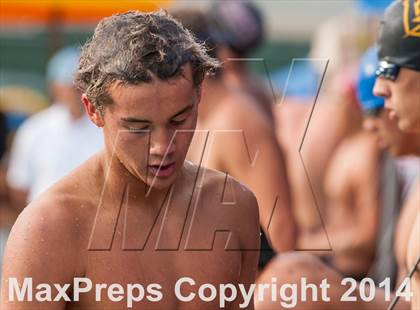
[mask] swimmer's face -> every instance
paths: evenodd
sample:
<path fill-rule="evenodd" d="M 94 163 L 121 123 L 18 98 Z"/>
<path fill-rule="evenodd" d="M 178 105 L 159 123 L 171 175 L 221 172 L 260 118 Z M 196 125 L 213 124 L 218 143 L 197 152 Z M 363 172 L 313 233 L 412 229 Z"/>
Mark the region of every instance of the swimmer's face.
<path fill-rule="evenodd" d="M 399 128 L 404 131 L 415 131 L 420 132 L 420 72 L 405 68 L 401 68 L 395 81 L 392 81 L 382 77 L 377 78 L 373 92 L 377 96 L 385 97 L 385 105 L 390 111 L 390 118 L 397 118 Z"/>
<path fill-rule="evenodd" d="M 364 118 L 363 124 L 365 129 L 373 132 L 377 135 L 378 143 L 381 148 L 387 149 L 390 154 L 395 157 L 405 155 L 412 153 L 413 145 L 412 146 L 411 134 L 403 132 L 399 129 L 397 120 L 395 118 L 391 118 L 389 114 L 391 112 L 387 109 L 382 109 L 378 116 L 369 116 Z"/>
<path fill-rule="evenodd" d="M 188 64 L 184 69 L 183 75 L 166 81 L 155 79 L 151 82 L 135 85 L 113 84 L 108 90 L 114 102 L 105 107 L 104 119 L 104 129 L 105 143 L 109 152 L 114 148 L 114 154 L 125 168 L 134 176 L 155 189 L 164 189 L 173 184 L 177 174 L 183 165 L 196 125 L 198 104 L 200 99 L 200 89 L 193 86 L 191 69 Z"/>

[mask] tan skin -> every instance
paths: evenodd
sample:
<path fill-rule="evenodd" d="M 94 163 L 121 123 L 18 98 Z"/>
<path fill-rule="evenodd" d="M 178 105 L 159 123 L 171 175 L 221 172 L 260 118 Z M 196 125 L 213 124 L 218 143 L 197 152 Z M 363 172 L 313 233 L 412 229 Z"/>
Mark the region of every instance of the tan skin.
<path fill-rule="evenodd" d="M 318 301 L 302 301 L 299 297 L 296 309 L 317 309 L 321 310 L 348 309 L 361 309 L 366 310 L 387 309 L 391 301 L 385 301 L 385 294 L 384 290 L 380 288 L 376 288 L 375 293 L 375 298 L 370 302 L 364 302 L 358 297 L 356 302 L 342 302 L 341 298 L 349 286 L 342 285 L 343 275 L 323 263 L 313 255 L 297 253 L 288 253 L 290 254 L 280 255 L 269 264 L 264 271 L 258 278 L 257 283 L 271 283 L 271 278 L 275 277 L 280 280 L 279 285 L 286 283 L 291 284 L 298 283 L 298 297 L 301 293 L 299 286 L 303 277 L 307 278 L 307 283 L 313 283 L 319 286 L 323 279 L 327 279 L 330 286 L 328 290 L 328 296 L 332 299 L 327 302 L 321 301 L 321 294 L 318 289 Z M 396 287 L 399 288 L 403 280 L 407 275 L 409 269 L 413 267 L 415 261 L 420 253 L 419 248 L 418 233 L 412 232 L 420 229 L 419 221 L 418 202 L 420 198 L 420 191 L 417 190 L 403 207 L 403 209 L 397 224 L 397 230 L 395 238 L 395 253 L 398 265 L 399 277 Z M 268 310 L 283 309 L 278 302 L 271 301 L 269 295 L 262 301 L 258 301 L 256 295 L 254 295 L 256 310 Z M 416 272 L 411 281 L 411 289 L 413 293 L 413 297 L 411 301 L 411 309 L 417 309 L 419 292 L 418 281 L 418 276 L 419 272 Z M 400 310 L 410 310 L 410 304 L 404 298 L 400 298 L 394 309 Z M 391 292 L 390 297 L 392 301 L 395 297 L 395 293 Z M 355 291 L 359 293 L 359 284 Z M 353 297 L 358 295 L 354 292 Z"/>
<path fill-rule="evenodd" d="M 419 98 L 420 80 L 420 72 L 405 68 L 400 68 L 400 70 L 396 80 L 392 81 L 381 77 L 377 78 L 373 91 L 376 96 L 384 97 L 386 107 L 391 110 L 391 118 L 398 118 L 398 125 L 401 130 L 419 132 L 420 130 L 420 102 Z"/>
<path fill-rule="evenodd" d="M 346 289 L 341 284 L 343 276 L 325 265 L 313 256 L 297 254 L 291 254 L 287 256 L 280 256 L 272 262 L 258 279 L 257 283 L 269 283 L 272 276 L 283 279 L 283 283 L 296 283 L 303 277 L 307 277 L 308 282 L 319 283 L 326 277 L 331 285 L 330 290 L 331 302 L 326 303 L 320 302 L 300 302 L 296 308 L 303 309 L 342 309 L 345 305 L 339 301 Z M 414 191 L 403 207 L 398 220 L 394 242 L 395 254 L 398 266 L 398 275 L 397 286 L 398 288 L 413 266 L 419 254 L 418 232 L 419 228 L 419 201 L 420 197 L 419 184 L 417 184 Z M 413 151 L 412 134 L 400 131 L 399 133 L 393 132 L 398 121 L 394 118 L 389 118 L 387 109 L 383 111 L 378 117 L 365 119 L 364 124 L 365 128 L 375 133 L 376 137 L 375 141 L 379 147 L 385 147 L 394 155 L 419 154 Z M 390 303 L 384 301 L 384 291 L 377 288 L 375 298 L 371 303 L 360 302 L 348 304 L 349 309 L 386 309 Z M 411 282 L 413 297 L 411 304 L 411 309 L 417 309 L 419 290 L 419 273 L 415 272 Z M 274 303 L 267 301 L 262 302 L 256 302 L 256 309 L 260 310 L 279 309 Z M 410 304 L 401 298 L 394 309 L 410 309 Z M 390 294 L 392 299 L 395 294 Z"/>
<path fill-rule="evenodd" d="M 114 84 L 109 88 L 113 103 L 106 107 L 102 116 L 84 94 L 83 101 L 91 120 L 104 130 L 105 149 L 62 180 L 24 210 L 12 230 L 4 259 L 1 309 L 126 309 L 126 300 L 115 303 L 108 299 L 105 289 L 102 293 L 102 302 L 95 303 L 95 290 L 82 296 L 79 303 L 8 303 L 8 277 L 33 277 L 35 283 L 72 283 L 74 277 L 88 277 L 93 283 L 120 284 L 124 287 L 129 283 L 149 284 L 158 282 L 162 287 L 163 300 L 155 303 L 144 300 L 133 305 L 133 309 L 214 309 L 218 301 L 203 303 L 197 298 L 188 303 L 179 302 L 174 293 L 174 284 L 180 277 L 190 276 L 199 285 L 205 283 L 243 283 L 247 286 L 254 282 L 258 257 L 258 251 L 225 251 L 226 237 L 217 235 L 212 250 L 209 242 L 204 242 L 211 250 L 199 251 L 194 249 L 203 248 L 202 241 L 212 240 L 213 232 L 221 228 L 232 232 L 227 248 L 235 249 L 259 249 L 258 205 L 252 193 L 231 178 L 230 183 L 237 202 L 233 207 L 221 204 L 225 175 L 205 169 L 199 170 L 204 176 L 199 186 L 194 186 L 198 167 L 184 160 L 195 126 L 200 90 L 192 87 L 191 80 L 181 76 L 165 81 L 157 80 L 137 85 Z M 178 135 L 170 142 L 175 130 L 189 130 L 187 134 Z M 165 176 L 153 169 L 153 165 L 161 163 Z M 169 207 L 159 214 L 159 209 L 167 200 L 171 197 Z M 227 309 L 238 309 L 239 299 L 227 305 Z M 178 251 L 156 251 L 155 244 L 160 249 L 177 248 L 180 239 Z M 150 130 L 150 146 L 144 141 L 149 141 L 148 134 L 138 130 Z M 126 251 L 121 249 L 139 249 L 145 243 L 144 250 Z M 92 251 L 87 249 L 108 249 L 112 239 L 110 250 Z M 184 75 L 191 76 L 189 64 Z M 118 210 L 122 202 L 121 215 L 118 220 Z M 181 228 L 185 219 L 185 230 L 183 234 Z M 146 243 L 146 236 L 150 230 L 150 237 Z M 190 199 L 193 207 L 188 211 Z M 112 238 L 114 225 L 116 235 Z M 196 215 L 192 221 L 192 210 Z M 156 225 L 151 228 L 156 217 Z M 185 251 L 186 246 L 193 250 Z"/>
<path fill-rule="evenodd" d="M 294 221 L 290 208 L 289 190 L 283 156 L 269 121 L 253 100 L 244 93 L 231 91 L 220 78 L 209 78 L 204 81 L 203 90 L 203 99 L 200 106 L 199 116 L 197 129 L 209 132 L 207 146 L 204 152 L 203 166 L 225 172 L 243 183 L 253 191 L 257 198 L 260 210 L 260 223 L 266 234 L 274 250 L 278 252 L 295 249 L 295 228 Z M 196 163 L 200 162 L 206 137 L 204 133 L 194 137 L 187 158 Z M 255 162 L 252 162 L 258 151 L 258 156 Z M 277 204 L 274 209 L 276 197 L 278 197 Z"/>
<path fill-rule="evenodd" d="M 355 277 L 366 274 L 373 258 L 380 207 L 379 193 L 380 167 L 380 149 L 375 145 L 376 139 L 374 135 L 365 132 L 361 132 L 346 139 L 338 148 L 334 154 L 326 174 L 325 185 L 326 196 L 328 201 L 324 214 L 325 226 L 332 248 L 331 252 L 320 252 L 319 256 L 327 256 L 335 267 L 344 274 Z M 324 229 L 320 229 L 315 232 L 304 235 L 300 240 L 299 248 L 310 248 L 312 244 L 325 244 L 325 248 L 328 248 Z"/>
<path fill-rule="evenodd" d="M 283 102 L 279 102 L 274 109 L 274 113 L 277 125 L 276 135 L 285 152 L 293 204 L 293 210 L 299 230 L 299 236 L 311 233 L 321 228 L 322 224 L 317 204 L 322 214 L 325 204 L 324 189 L 323 185 L 328 164 L 333 153 L 340 142 L 347 136 L 360 129 L 360 113 L 352 103 L 350 97 L 329 92 L 322 93 L 317 102 L 312 115 L 301 151 L 302 160 L 299 156 L 299 150 L 305 129 L 308 123 L 313 103 L 312 101 L 305 104 L 293 102 L 293 98 L 288 98 Z M 311 244 L 310 249 L 328 248 L 325 236 L 320 242 Z M 302 161 L 304 161 L 311 183 L 309 183 Z"/>
<path fill-rule="evenodd" d="M 409 266 L 407 263 L 409 262 L 408 257 L 408 252 L 416 249 L 409 249 L 410 242 L 410 237 L 413 231 L 416 218 L 419 213 L 419 182 L 416 183 L 412 193 L 407 200 L 401 212 L 397 225 L 397 231 L 395 237 L 395 253 L 397 261 L 398 267 L 398 279 L 397 283 L 401 283 L 403 279 L 407 276 L 407 274 L 412 267 L 414 263 Z M 412 256 L 410 260 L 413 260 Z"/>
<path fill-rule="evenodd" d="M 254 99 L 255 99 L 261 109 L 266 115 L 270 121 L 272 121 L 274 126 L 274 122 L 272 112 L 272 107 L 275 100 L 274 95 L 270 90 L 268 84 L 268 76 L 265 81 L 249 71 L 248 66 L 250 61 L 242 60 L 244 56 L 238 55 L 229 48 L 224 46 L 220 46 L 217 51 L 218 57 L 223 63 L 223 79 L 229 86 L 249 94 Z"/>
<path fill-rule="evenodd" d="M 378 143 L 381 147 L 386 148 L 392 156 L 398 156 L 410 154 L 420 155 L 420 140 L 417 133 L 413 132 L 404 132 L 398 127 L 399 121 L 394 117 L 390 116 L 390 111 L 384 108 L 377 117 L 365 117 L 364 124 L 365 129 L 372 131 L 378 136 Z M 407 201 L 402 210 L 397 226 L 397 232 L 395 238 L 395 249 L 399 273 L 397 283 L 401 283 L 414 264 L 416 259 L 413 255 L 417 252 L 415 241 L 415 232 L 417 228 L 413 224 L 416 218 L 419 210 L 419 190 L 414 190 Z M 412 280 L 413 286 L 419 285 L 415 282 L 418 278 L 418 273 L 416 273 Z M 418 189 L 419 184 L 415 184 L 413 189 Z M 413 295 L 419 294 L 418 292 Z"/>
<path fill-rule="evenodd" d="M 391 110 L 390 117 L 398 121 L 398 127 L 405 132 L 412 132 L 418 134 L 414 141 L 419 141 L 420 125 L 420 103 L 419 98 L 420 76 L 420 72 L 401 67 L 397 78 L 394 82 L 381 77 L 377 78 L 374 89 L 374 95 L 385 97 L 385 106 Z M 412 309 L 416 309 L 419 303 L 418 299 L 419 294 L 420 280 L 418 269 L 411 281 L 412 287 L 415 289 L 414 294 L 418 296 L 414 298 Z M 407 256 L 413 266 L 415 259 L 414 255 L 419 253 L 418 246 L 414 242 L 410 242 Z M 414 235 L 417 228 L 417 223 L 412 229 L 412 235 Z M 418 148 L 416 148 L 416 155 L 420 155 Z M 411 240 L 415 240 L 413 237 Z"/>
<path fill-rule="evenodd" d="M 396 118 L 390 117 L 390 111 L 387 109 L 382 109 L 377 117 L 365 117 L 363 123 L 364 129 L 373 132 L 377 137 L 377 142 L 380 147 L 385 149 L 394 157 L 406 154 L 420 154 L 420 140 L 418 134 L 414 132 L 403 132 L 398 126 L 398 121 Z"/>
<path fill-rule="evenodd" d="M 333 250 L 331 258 L 334 266 L 344 274 L 358 276 L 367 272 L 374 254 L 373 251 L 376 238 L 378 212 L 380 211 L 378 176 L 380 149 L 385 149 L 393 156 L 400 156 L 406 154 L 416 154 L 420 149 L 420 144 L 415 134 L 402 132 L 398 127 L 397 121 L 389 117 L 388 109 L 383 109 L 377 117 L 364 117 L 364 128 L 374 134 L 361 133 L 343 143 L 337 151 L 328 170 L 325 188 L 330 207 L 326 210 L 326 226 Z M 303 248 L 307 247 L 314 243 L 325 243 L 325 235 L 324 230 L 320 230 L 315 234 L 308 234 L 304 235 L 299 246 Z M 400 250 L 401 261 L 404 261 L 404 250 Z M 408 217 L 403 223 L 401 229 L 407 226 Z M 352 162 L 351 166 L 341 164 L 344 162 Z M 400 269 L 404 270 L 403 266 L 400 262 Z M 325 255 L 325 251 L 319 255 Z M 338 208 L 339 204 L 343 208 Z"/>
<path fill-rule="evenodd" d="M 415 223 L 411 232 L 408 246 L 406 266 L 410 271 L 417 262 L 417 260 L 420 255 L 420 215 L 419 211 L 420 191 L 417 191 L 413 196 L 412 201 L 417 207 L 417 213 Z M 419 309 L 420 305 L 420 267 L 417 265 L 416 271 L 413 276 L 411 280 L 411 287 L 413 294 L 412 305 L 412 309 Z"/>
<path fill-rule="evenodd" d="M 370 310 L 387 309 L 391 301 L 385 301 L 385 293 L 383 289 L 375 288 L 375 298 L 370 302 L 366 302 L 362 301 L 359 295 L 359 284 L 350 296 L 357 296 L 357 301 L 350 301 L 344 302 L 340 300 L 351 285 L 342 285 L 343 276 L 333 269 L 320 261 L 317 257 L 312 255 L 294 252 L 279 256 L 272 260 L 265 270 L 258 278 L 257 283 L 271 283 L 271 277 L 277 277 L 279 286 L 285 283 L 292 284 L 297 284 L 298 303 L 294 309 L 305 310 L 331 310 L 342 309 L 349 310 L 353 309 Z M 268 296 L 262 301 L 258 301 L 257 296 L 254 294 L 255 306 L 255 310 L 267 310 L 288 309 L 281 306 L 279 301 L 273 302 Z M 317 295 L 317 301 L 312 301 L 311 290 L 308 290 L 307 301 L 302 301 L 300 285 L 302 277 L 305 277 L 307 282 L 318 286 Z M 329 301 L 322 301 L 319 286 L 324 278 L 330 285 L 328 292 Z M 409 310 L 411 305 L 402 298 L 393 309 L 398 310 Z M 391 291 L 390 299 L 394 299 L 394 295 Z"/>

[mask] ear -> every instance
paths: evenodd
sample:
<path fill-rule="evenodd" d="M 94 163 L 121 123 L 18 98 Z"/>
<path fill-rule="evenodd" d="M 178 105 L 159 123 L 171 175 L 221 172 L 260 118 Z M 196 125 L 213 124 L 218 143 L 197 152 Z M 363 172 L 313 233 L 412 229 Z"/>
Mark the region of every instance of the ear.
<path fill-rule="evenodd" d="M 101 113 L 90 101 L 86 94 L 82 94 L 82 101 L 84 105 L 86 112 L 88 115 L 91 121 L 98 127 L 104 127 L 104 121 L 103 117 Z"/>

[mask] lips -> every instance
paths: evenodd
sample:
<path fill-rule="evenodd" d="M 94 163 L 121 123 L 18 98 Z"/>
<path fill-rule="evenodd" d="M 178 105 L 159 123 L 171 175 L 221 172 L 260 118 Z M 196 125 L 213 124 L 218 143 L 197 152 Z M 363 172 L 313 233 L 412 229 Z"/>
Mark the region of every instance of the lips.
<path fill-rule="evenodd" d="M 397 114 L 395 110 L 390 110 L 388 116 L 389 114 L 389 118 L 392 120 L 397 118 Z"/>
<path fill-rule="evenodd" d="M 168 177 L 172 175 L 174 173 L 175 169 L 175 163 L 166 163 L 168 164 L 164 164 L 160 165 L 161 164 L 153 165 L 148 165 L 148 169 L 149 173 L 157 177 Z"/>
<path fill-rule="evenodd" d="M 385 149 L 388 148 L 388 144 L 386 140 L 384 138 L 380 137 L 379 136 L 377 143 L 378 141 L 378 145 L 381 149 Z"/>

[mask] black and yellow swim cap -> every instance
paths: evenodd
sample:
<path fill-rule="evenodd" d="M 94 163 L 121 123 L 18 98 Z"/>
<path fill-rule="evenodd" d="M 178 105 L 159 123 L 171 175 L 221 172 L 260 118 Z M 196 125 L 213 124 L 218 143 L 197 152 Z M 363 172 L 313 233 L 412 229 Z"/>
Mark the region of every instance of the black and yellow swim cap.
<path fill-rule="evenodd" d="M 420 71 L 420 0 L 396 0 L 386 10 L 381 25 L 379 37 L 379 49 L 378 54 L 380 60 L 385 60 L 400 66 L 418 71 Z"/>

